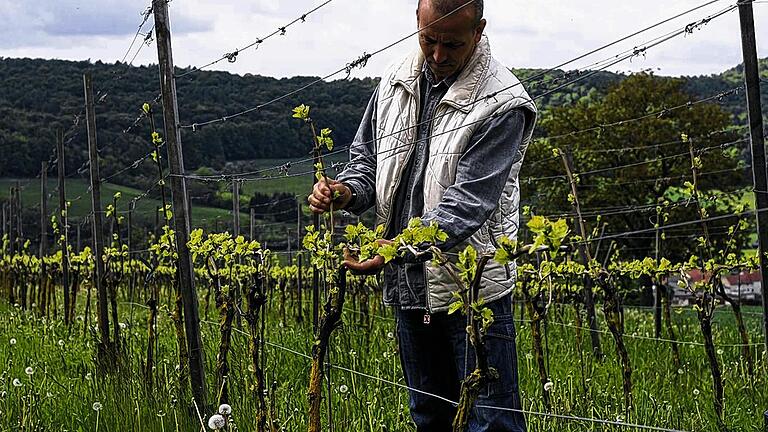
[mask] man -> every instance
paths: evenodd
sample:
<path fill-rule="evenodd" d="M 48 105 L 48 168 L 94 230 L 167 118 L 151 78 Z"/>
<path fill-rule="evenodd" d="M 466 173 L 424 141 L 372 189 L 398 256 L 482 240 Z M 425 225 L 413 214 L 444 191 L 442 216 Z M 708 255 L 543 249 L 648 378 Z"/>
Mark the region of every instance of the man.
<path fill-rule="evenodd" d="M 313 212 L 343 209 L 359 214 L 375 205 L 379 222 L 385 225 L 385 238 L 394 238 L 415 216 L 427 223 L 435 221 L 450 237 L 438 247 L 447 252 L 459 252 L 469 243 L 481 253 L 493 253 L 496 239 L 503 235 L 516 239 L 519 208 L 518 174 L 536 119 L 536 107 L 515 76 L 491 57 L 489 42 L 484 35 L 483 0 L 420 0 L 417 10 L 420 49 L 394 65 L 384 75 L 370 101 L 350 152 L 351 162 L 335 181 L 317 183 L 308 199 Z M 474 369 L 474 356 L 467 340 L 465 316 L 446 314 L 456 286 L 445 270 L 426 261 L 384 265 L 382 256 L 361 263 L 349 258 L 346 265 L 354 270 L 369 272 L 384 268 L 384 302 L 395 308 L 401 360 L 408 386 L 419 391 L 410 391 L 410 411 L 418 431 L 449 431 L 456 409 L 444 399 L 458 401 L 461 380 Z M 495 315 L 486 340 L 490 365 L 499 372 L 499 378 L 482 391 L 470 420 L 470 431 L 525 431 L 524 418 L 520 412 L 481 406 L 520 409 L 511 297 L 515 279 L 515 266 L 502 266 L 492 261 L 485 269 L 480 294 Z"/>

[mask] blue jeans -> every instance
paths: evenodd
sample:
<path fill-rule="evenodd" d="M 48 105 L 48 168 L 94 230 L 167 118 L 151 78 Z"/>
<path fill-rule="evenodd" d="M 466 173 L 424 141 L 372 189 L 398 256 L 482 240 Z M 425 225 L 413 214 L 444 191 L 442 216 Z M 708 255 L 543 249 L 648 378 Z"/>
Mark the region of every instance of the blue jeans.
<path fill-rule="evenodd" d="M 426 393 L 410 390 L 410 412 L 418 432 L 450 432 L 456 409 L 451 403 L 424 393 L 434 394 L 455 402 L 459 399 L 461 380 L 475 368 L 475 354 L 466 334 L 466 316 L 459 314 L 436 313 L 431 315 L 429 324 L 424 324 L 424 311 L 396 309 L 398 335 L 401 361 L 407 385 Z M 485 342 L 490 366 L 498 371 L 500 377 L 481 391 L 475 406 L 482 406 L 521 409 L 517 375 L 517 360 L 511 295 L 487 304 L 494 313 L 494 322 L 489 329 Z M 523 413 L 485 408 L 474 408 L 471 414 L 468 431 L 473 432 L 526 432 L 525 420 Z"/>

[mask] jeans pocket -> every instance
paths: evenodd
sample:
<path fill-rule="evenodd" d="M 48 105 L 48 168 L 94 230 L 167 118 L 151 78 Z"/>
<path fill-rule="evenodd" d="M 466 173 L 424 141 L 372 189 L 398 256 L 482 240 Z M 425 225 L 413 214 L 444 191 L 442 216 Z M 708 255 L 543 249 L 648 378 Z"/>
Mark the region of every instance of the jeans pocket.
<path fill-rule="evenodd" d="M 510 395 L 518 392 L 518 366 L 516 348 L 516 335 L 513 314 L 496 316 L 485 337 L 485 345 L 489 366 L 495 369 L 498 375 L 497 379 L 488 384 L 487 389 L 481 392 L 481 396 L 491 398 Z"/>

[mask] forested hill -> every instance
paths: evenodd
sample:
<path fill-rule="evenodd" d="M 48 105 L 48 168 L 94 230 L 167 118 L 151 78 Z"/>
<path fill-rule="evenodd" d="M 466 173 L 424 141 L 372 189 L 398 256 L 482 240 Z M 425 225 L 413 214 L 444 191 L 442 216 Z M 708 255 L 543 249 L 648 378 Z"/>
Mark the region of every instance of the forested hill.
<path fill-rule="evenodd" d="M 157 66 L 130 67 L 119 63 L 113 64 L 51 60 L 0 58 L 0 173 L 0 177 L 25 177 L 38 175 L 41 160 L 48 159 L 54 144 L 54 132 L 58 126 L 70 130 L 74 119 L 83 109 L 82 72 L 92 71 L 98 100 L 97 116 L 103 175 L 108 176 L 147 154 L 151 147 L 148 121 L 144 121 L 128 133 L 123 133 L 137 118 L 143 103 L 155 99 L 159 91 Z M 185 131 L 183 135 L 187 168 L 193 170 L 202 166 L 221 168 L 225 162 L 262 158 L 284 158 L 305 156 L 310 148 L 307 132 L 290 114 L 295 105 L 305 103 L 313 107 L 312 115 L 321 126 L 333 128 L 335 141 L 341 146 L 353 139 L 359 120 L 377 80 L 352 79 L 320 83 L 298 94 L 257 111 L 213 125 Z M 198 71 L 177 79 L 181 124 L 200 123 L 247 109 L 299 88 L 314 81 L 316 77 L 298 77 L 279 79 L 255 75 L 238 76 L 223 72 Z M 538 102 L 541 108 L 571 103 L 585 97 L 596 98 L 624 76 L 602 72 L 585 78 L 576 84 L 541 98 Z M 709 96 L 742 84 L 741 68 L 737 67 L 718 75 L 682 78 L 693 100 Z M 71 171 L 82 165 L 86 157 L 85 128 L 81 121 L 68 148 L 67 164 Z M 580 76 L 557 71 L 548 73 L 542 82 L 528 86 L 533 96 Z M 721 104 L 734 115 L 734 122 L 745 120 L 743 96 L 726 98 Z M 152 176 L 151 167 L 141 167 L 114 179 L 130 185 L 137 176 Z M 521 79 L 538 75 L 542 71 L 528 69 L 517 71 Z M 768 58 L 761 61 L 763 78 L 768 78 Z M 764 104 L 768 104 L 768 85 L 763 85 Z M 155 117 L 161 126 L 162 116 L 158 113 Z"/>

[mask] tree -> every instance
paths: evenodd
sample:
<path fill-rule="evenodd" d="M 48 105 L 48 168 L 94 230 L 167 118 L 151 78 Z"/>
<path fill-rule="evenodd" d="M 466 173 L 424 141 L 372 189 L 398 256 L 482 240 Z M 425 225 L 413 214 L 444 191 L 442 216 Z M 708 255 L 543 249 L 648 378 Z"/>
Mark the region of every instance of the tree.
<path fill-rule="evenodd" d="M 572 105 L 553 108 L 544 114 L 541 125 L 549 137 L 534 141 L 529 147 L 521 178 L 523 197 L 537 214 L 570 214 L 572 195 L 558 151 L 571 152 L 582 211 L 590 229 L 600 230 L 606 224 L 606 233 L 618 233 L 653 228 L 658 204 L 669 214 L 668 220 L 659 220 L 660 226 L 697 219 L 698 215 L 696 204 L 684 192 L 686 182 L 693 181 L 689 144 L 701 162 L 698 184 L 710 216 L 735 212 L 741 203 L 742 189 L 747 183 L 743 159 L 746 146 L 737 130 L 730 128 L 730 115 L 715 103 L 696 103 L 685 106 L 693 98 L 683 91 L 684 80 L 657 77 L 647 74 L 636 74 L 612 87 L 604 97 L 583 99 Z M 630 236 L 624 243 L 629 256 L 638 257 L 654 249 L 654 234 L 642 236 Z M 665 237 L 694 239 L 701 235 L 698 224 L 665 231 Z M 685 241 L 664 242 L 664 257 L 684 259 L 687 248 Z M 724 243 L 727 236 L 727 226 L 734 221 L 710 222 L 714 242 Z"/>

